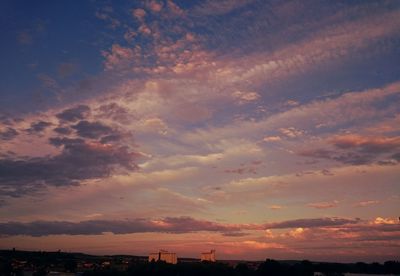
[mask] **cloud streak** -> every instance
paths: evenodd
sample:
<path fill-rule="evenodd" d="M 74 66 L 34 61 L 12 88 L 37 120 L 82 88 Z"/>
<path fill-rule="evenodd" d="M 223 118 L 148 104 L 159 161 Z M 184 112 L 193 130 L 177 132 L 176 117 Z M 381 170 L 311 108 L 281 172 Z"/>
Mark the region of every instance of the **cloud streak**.
<path fill-rule="evenodd" d="M 203 231 L 223 233 L 226 236 L 242 236 L 245 234 L 240 231 L 249 230 L 282 229 L 304 227 L 310 228 L 340 226 L 360 223 L 359 219 L 328 218 L 316 219 L 305 219 L 284 221 L 276 223 L 258 224 L 225 224 L 204 220 L 200 220 L 189 217 L 165 217 L 167 218 L 153 220 L 147 219 L 107 220 L 91 220 L 78 222 L 56 221 L 11 222 L 0 223 L 0 235 L 24 235 L 35 236 L 58 235 L 97 235 L 109 232 L 116 234 L 158 232 L 179 234 Z"/>

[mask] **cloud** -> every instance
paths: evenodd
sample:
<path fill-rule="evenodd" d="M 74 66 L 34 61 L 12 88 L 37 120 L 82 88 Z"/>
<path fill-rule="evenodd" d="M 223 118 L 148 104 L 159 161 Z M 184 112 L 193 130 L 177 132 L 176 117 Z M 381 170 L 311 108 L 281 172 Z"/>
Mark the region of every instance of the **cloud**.
<path fill-rule="evenodd" d="M 16 197 L 45 188 L 46 185 L 57 186 L 62 186 L 79 185 L 82 181 L 106 177 L 118 169 L 123 169 L 131 171 L 137 168 L 135 162 L 139 154 L 131 151 L 126 147 L 120 146 L 105 145 L 95 142 L 86 142 L 82 139 L 60 138 L 56 137 L 50 139 L 50 143 L 58 147 L 62 147 L 61 152 L 57 155 L 53 156 L 25 158 L 8 158 L 0 159 L 0 194 Z"/>
<path fill-rule="evenodd" d="M 66 127 L 56 127 L 58 128 L 54 128 L 53 131 L 59 134 L 66 135 L 70 134 L 73 131 L 70 128 Z"/>
<path fill-rule="evenodd" d="M 26 235 L 35 236 L 58 235 L 64 234 L 69 235 L 98 235 L 106 232 L 110 232 L 116 234 L 141 233 L 152 232 L 177 233 L 185 233 L 201 231 L 224 232 L 230 233 L 232 231 L 236 231 L 238 227 L 232 226 L 225 226 L 221 224 L 208 221 L 198 220 L 188 217 L 166 217 L 166 218 L 155 220 L 143 219 L 121 220 L 91 220 L 78 222 L 56 221 L 37 221 L 25 223 L 16 222 L 0 223 L 0 234 L 5 235 Z"/>
<path fill-rule="evenodd" d="M 341 243 L 344 247 L 356 245 L 365 248 L 374 247 L 373 241 L 382 242 L 387 242 L 397 247 L 396 242 L 398 239 L 397 237 L 400 232 L 400 226 L 393 218 L 386 218 L 378 217 L 370 221 L 366 221 L 353 224 L 348 224 L 324 227 L 316 227 L 312 229 L 304 227 L 295 228 L 275 237 L 278 242 L 281 241 L 286 240 L 289 244 L 294 242 L 291 238 L 296 239 L 301 238 L 303 242 L 308 243 L 311 241 L 316 244 L 334 247 Z M 305 245 L 301 243 L 297 243 L 297 246 L 303 247 Z M 335 240 L 334 244 L 329 243 L 330 240 Z M 315 244 L 311 249 L 314 249 Z"/>
<path fill-rule="evenodd" d="M 104 136 L 100 139 L 100 142 L 103 144 L 108 144 L 113 142 L 117 142 L 121 140 L 123 137 L 123 135 L 119 133 L 114 133 L 116 134 L 112 134 Z"/>
<path fill-rule="evenodd" d="M 294 229 L 290 231 L 289 232 L 284 234 L 284 236 L 289 236 L 295 239 L 302 238 L 304 238 L 304 236 L 308 230 L 309 229 L 305 229 L 300 227 L 295 229 Z"/>
<path fill-rule="evenodd" d="M 144 21 L 144 19 L 146 15 L 146 11 L 143 9 L 140 8 L 132 10 L 132 14 L 134 18 L 138 19 L 140 21 Z"/>
<path fill-rule="evenodd" d="M 377 217 L 373 222 L 373 224 L 384 225 L 393 225 L 398 224 L 398 220 L 396 219 L 380 217 Z"/>
<path fill-rule="evenodd" d="M 299 155 L 307 157 L 311 157 L 324 159 L 333 160 L 341 163 L 355 165 L 361 165 L 371 163 L 373 160 L 373 156 L 372 156 L 368 154 L 362 154 L 354 152 L 338 152 L 333 150 L 319 149 L 308 149 L 306 150 L 302 150 L 298 152 Z"/>
<path fill-rule="evenodd" d="M 259 160 L 254 160 L 256 161 L 252 161 L 250 164 L 242 163 L 240 167 L 238 168 L 225 169 L 224 171 L 225 173 L 242 174 L 250 173 L 251 174 L 257 174 L 257 170 L 261 169 L 260 168 L 260 166 L 263 162 Z"/>
<path fill-rule="evenodd" d="M 148 11 L 142 8 L 132 9 L 132 15 L 138 21 L 136 27 L 128 27 L 128 29 L 124 34 L 124 39 L 131 45 L 123 46 L 118 43 L 112 44 L 111 49 L 107 50 L 101 52 L 104 58 L 104 67 L 106 71 L 111 70 L 120 73 L 128 74 L 133 72 L 148 75 L 163 75 L 168 74 L 172 75 L 181 74 L 190 75 L 193 71 L 208 68 L 211 63 L 208 51 L 204 50 L 196 35 L 178 19 L 184 12 L 175 4 L 171 1 L 167 1 L 165 7 L 158 1 L 143 3 L 153 14 L 148 15 Z M 184 21 L 189 25 L 190 20 L 185 17 Z M 150 43 L 143 43 L 143 41 L 150 41 Z M 131 43 L 134 41 L 138 43 Z"/>
<path fill-rule="evenodd" d="M 144 35 L 151 35 L 152 33 L 151 29 L 145 24 L 143 24 L 138 28 L 138 32 Z"/>
<path fill-rule="evenodd" d="M 52 125 L 52 123 L 44 121 L 37 121 L 39 122 L 35 122 L 31 123 L 31 125 L 29 129 L 26 130 L 30 133 L 39 133 L 43 131 L 48 127 Z"/>
<path fill-rule="evenodd" d="M 146 131 L 157 133 L 164 135 L 167 134 L 168 127 L 165 122 L 161 119 L 156 117 L 157 118 L 150 118 L 143 120 L 142 125 L 142 130 L 148 132 Z"/>
<path fill-rule="evenodd" d="M 398 105 L 398 100 L 388 100 L 394 98 L 396 99 L 400 92 L 400 83 L 397 82 L 378 88 L 367 89 L 363 91 L 358 91 L 345 93 L 335 98 L 322 99 L 314 100 L 305 104 L 255 120 L 240 120 L 232 124 L 222 126 L 201 128 L 183 134 L 183 139 L 190 142 L 205 143 L 225 139 L 228 137 L 249 137 L 250 132 L 254 137 L 265 137 L 272 130 L 286 129 L 295 126 L 295 130 L 301 131 L 307 130 L 302 136 L 317 134 L 321 137 L 325 133 L 340 127 L 344 128 L 350 125 L 359 124 L 363 124 L 366 122 L 375 122 L 391 116 L 396 112 Z M 325 155 L 329 155 L 336 156 L 331 144 L 326 141 L 324 146 L 319 148 L 316 140 L 303 140 L 302 144 L 297 146 L 293 151 L 308 154 L 316 150 L 319 155 L 323 150 Z M 356 160 L 355 156 L 352 158 L 347 158 L 349 163 L 354 159 L 354 163 L 362 163 L 362 160 Z M 385 103 L 389 105 L 386 109 L 376 107 L 378 103 L 381 104 Z M 346 156 L 339 156 L 338 161 L 343 158 L 346 162 Z M 325 127 L 316 127 L 323 123 Z M 276 136 L 273 132 L 271 136 Z"/>
<path fill-rule="evenodd" d="M 318 148 L 302 150 L 297 153 L 303 156 L 334 160 L 346 164 L 358 165 L 376 162 L 381 165 L 393 165 L 397 164 L 396 154 L 400 147 L 400 137 L 396 136 L 392 137 L 374 136 L 363 136 L 355 134 L 348 134 L 344 135 L 337 135 L 332 138 L 327 139 L 328 144 L 327 148 Z M 330 144 L 335 148 L 329 148 Z"/>
<path fill-rule="evenodd" d="M 89 114 L 90 113 L 90 109 L 89 106 L 85 105 L 79 105 L 77 106 L 72 108 L 66 109 L 60 113 L 56 114 L 56 117 L 61 120 L 65 121 L 74 122 L 78 120 L 82 120 L 86 118 Z"/>
<path fill-rule="evenodd" d="M 248 173 L 255 174 L 257 173 L 256 168 L 252 167 L 240 167 L 242 168 L 226 169 L 224 171 L 225 173 L 242 174 Z"/>
<path fill-rule="evenodd" d="M 110 119 L 121 122 L 125 122 L 129 120 L 129 118 L 135 118 L 135 116 L 126 108 L 117 103 L 113 102 L 111 102 L 99 106 L 96 110 L 98 112 L 97 115 L 101 118 Z"/>
<path fill-rule="evenodd" d="M 296 138 L 303 135 L 304 133 L 304 131 L 303 130 L 299 130 L 293 127 L 290 127 L 286 128 L 282 128 L 278 130 L 284 135 L 290 138 Z"/>
<path fill-rule="evenodd" d="M 153 0 L 148 3 L 148 5 L 149 9 L 153 12 L 157 13 L 161 11 L 163 7 L 163 3 L 158 1 Z"/>
<path fill-rule="evenodd" d="M 311 207 L 317 209 L 325 209 L 337 207 L 339 201 L 335 200 L 331 202 L 324 202 L 310 203 L 306 205 L 309 207 Z"/>
<path fill-rule="evenodd" d="M 349 224 L 356 224 L 360 222 L 360 219 L 352 219 L 338 218 L 332 217 L 334 218 L 326 218 L 306 219 L 302 219 L 283 221 L 281 222 L 264 224 L 265 229 L 275 229 L 296 228 L 311 228 L 320 227 L 339 226 Z"/>
<path fill-rule="evenodd" d="M 242 236 L 247 235 L 241 230 L 259 230 L 284 228 L 317 227 L 323 227 L 336 226 L 359 223 L 359 220 L 342 219 L 338 218 L 310 219 L 304 219 L 263 225 L 251 224 L 225 224 L 204 220 L 200 220 L 189 217 L 167 217 L 160 219 L 141 219 L 143 218 L 120 220 L 90 220 L 77 222 L 59 221 L 9 222 L 0 223 L 0 234 L 9 236 L 14 235 L 47 236 L 45 235 L 59 235 L 63 234 L 70 235 L 98 235 L 107 232 L 118 234 L 158 232 L 179 234 L 204 231 L 213 232 L 218 232 L 227 236 Z"/>
<path fill-rule="evenodd" d="M 369 200 L 367 201 L 362 201 L 355 204 L 354 206 L 359 207 L 366 207 L 371 205 L 375 205 L 380 203 L 380 201 L 374 200 Z"/>
<path fill-rule="evenodd" d="M 105 59 L 104 64 L 106 70 L 121 69 L 128 69 L 132 64 L 136 57 L 140 58 L 140 48 L 137 47 L 132 49 L 127 47 L 124 47 L 118 44 L 113 44 L 110 51 L 102 51 L 102 55 L 103 55 Z"/>
<path fill-rule="evenodd" d="M 335 60 L 340 60 L 356 52 L 359 53 L 363 51 L 367 52 L 373 46 L 379 50 L 379 42 L 383 39 L 392 36 L 397 33 L 399 10 L 392 10 L 390 11 L 380 12 L 372 16 L 359 17 L 355 20 L 342 22 L 335 24 L 330 23 L 330 27 L 320 29 L 308 35 L 306 39 L 279 48 L 275 51 L 256 52 L 252 55 L 247 55 L 236 61 L 237 66 L 232 66 L 232 63 L 228 64 L 221 72 L 231 72 L 228 74 L 219 76 L 226 77 L 226 81 L 238 84 L 244 81 L 248 81 L 255 85 L 269 83 L 286 79 L 291 76 L 298 75 L 317 68 L 317 66 L 331 62 Z M 255 26 L 254 35 L 260 36 L 260 27 Z M 327 20 L 332 20 L 334 16 L 330 16 Z M 256 24 L 261 21 L 255 20 Z M 266 27 L 271 28 L 268 23 Z M 271 37 L 266 34 L 265 37 Z"/>
<path fill-rule="evenodd" d="M 281 206 L 282 205 L 272 205 L 268 207 L 270 208 L 268 209 L 275 210 L 279 210 L 285 207 Z"/>
<path fill-rule="evenodd" d="M 238 104 L 243 104 L 253 102 L 258 100 L 261 96 L 257 92 L 247 91 L 242 91 L 238 90 L 233 93 L 232 92 L 232 97 L 236 100 Z"/>
<path fill-rule="evenodd" d="M 111 135 L 116 133 L 117 131 L 114 130 L 110 127 L 100 122 L 81 121 L 75 125 L 71 127 L 76 130 L 78 135 L 85 138 L 89 138 L 96 139 L 106 135 Z"/>
<path fill-rule="evenodd" d="M 7 129 L 1 130 L 0 131 L 0 139 L 2 140 L 6 140 L 6 141 L 14 139 L 19 133 L 18 132 L 18 131 L 13 128 L 9 127 L 5 128 Z"/>
<path fill-rule="evenodd" d="M 170 10 L 171 15 L 176 16 L 181 16 L 185 14 L 185 11 L 181 8 L 175 3 L 171 0 L 167 0 L 167 5 L 169 12 Z"/>
<path fill-rule="evenodd" d="M 373 153 L 380 153 L 389 152 L 395 150 L 400 149 L 400 136 L 390 137 L 368 137 L 355 134 L 349 134 L 347 135 L 339 135 L 332 138 L 329 142 L 336 147 L 342 149 L 355 149 L 362 152 Z"/>
<path fill-rule="evenodd" d="M 267 136 L 263 138 L 263 141 L 266 142 L 277 142 L 282 140 L 280 136 Z"/>

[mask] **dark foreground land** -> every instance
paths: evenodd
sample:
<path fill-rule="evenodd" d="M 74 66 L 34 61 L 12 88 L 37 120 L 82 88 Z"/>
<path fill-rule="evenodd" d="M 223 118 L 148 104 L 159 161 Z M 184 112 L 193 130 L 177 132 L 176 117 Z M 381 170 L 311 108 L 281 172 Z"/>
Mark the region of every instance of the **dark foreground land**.
<path fill-rule="evenodd" d="M 400 275 L 400 261 L 388 261 L 383 264 L 375 263 L 330 263 L 303 261 L 277 261 L 269 259 L 265 261 L 219 261 L 215 263 L 201 262 L 197 259 L 181 258 L 176 265 L 169 264 L 162 262 L 148 262 L 147 257 L 122 255 L 104 256 L 96 256 L 79 253 L 19 251 L 15 250 L 0 250 L 0 275 L 89 275 L 119 275 L 123 276 L 138 275 L 155 276 L 159 275 L 166 276 L 195 276 L 212 275 L 253 276 L 266 275 L 275 276 L 298 275 L 304 276 L 321 275 L 329 276 L 343 275 L 347 273 Z"/>

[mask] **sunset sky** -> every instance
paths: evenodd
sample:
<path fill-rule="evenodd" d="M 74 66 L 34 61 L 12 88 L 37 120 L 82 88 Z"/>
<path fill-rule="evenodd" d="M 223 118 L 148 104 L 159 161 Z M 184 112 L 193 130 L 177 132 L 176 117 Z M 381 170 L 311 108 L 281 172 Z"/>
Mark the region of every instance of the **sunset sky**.
<path fill-rule="evenodd" d="M 162 249 L 173 251 L 180 257 L 199 257 L 200 252 L 216 249 L 217 259 L 305 259 L 325 261 L 374 261 L 397 260 L 400 254 L 400 51 L 400 1 L 225 0 L 205 1 L 170 0 L 128 1 L 6 0 L 0 2 L 0 249 L 55 250 L 96 254 L 124 254 L 143 255 Z"/>

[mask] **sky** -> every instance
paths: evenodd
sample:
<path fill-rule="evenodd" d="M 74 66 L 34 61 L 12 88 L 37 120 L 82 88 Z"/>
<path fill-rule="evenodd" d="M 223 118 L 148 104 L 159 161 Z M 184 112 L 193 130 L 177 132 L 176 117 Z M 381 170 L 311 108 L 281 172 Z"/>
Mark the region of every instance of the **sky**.
<path fill-rule="evenodd" d="M 144 255 L 162 249 L 176 252 L 179 257 L 198 257 L 201 253 L 215 248 L 217 259 L 263 260 L 267 258 L 349 262 L 398 260 L 400 253 L 400 226 L 399 222 L 400 188 L 400 1 L 252 0 L 186 1 L 182 0 L 104 1 L 39 1 L 5 0 L 0 6 L 0 249 L 57 250 L 95 254 L 121 254 Z"/>

